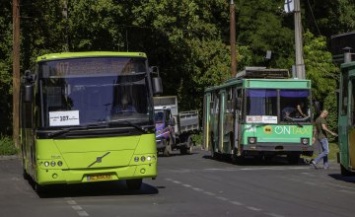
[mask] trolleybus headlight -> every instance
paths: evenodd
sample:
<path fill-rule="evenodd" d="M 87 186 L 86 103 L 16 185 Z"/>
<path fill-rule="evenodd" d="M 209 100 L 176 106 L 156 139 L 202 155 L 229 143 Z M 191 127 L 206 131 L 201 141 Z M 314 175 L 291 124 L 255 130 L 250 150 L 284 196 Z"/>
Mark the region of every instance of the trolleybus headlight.
<path fill-rule="evenodd" d="M 55 161 L 52 161 L 51 164 L 52 167 L 55 167 L 56 163 Z"/>
<path fill-rule="evenodd" d="M 249 144 L 255 144 L 256 142 L 256 137 L 248 137 L 248 140 Z"/>
<path fill-rule="evenodd" d="M 309 143 L 309 139 L 307 138 L 301 138 L 301 143 L 304 145 L 308 145 Z"/>
<path fill-rule="evenodd" d="M 45 161 L 44 164 L 45 167 L 48 167 L 49 166 L 49 162 L 47 161 Z"/>
<path fill-rule="evenodd" d="M 146 157 L 144 156 L 143 157 L 142 155 L 141 160 L 143 163 L 146 159 Z"/>
<path fill-rule="evenodd" d="M 139 160 L 139 157 L 135 157 L 134 160 L 136 162 L 140 161 Z"/>
<path fill-rule="evenodd" d="M 148 156 L 147 159 L 147 161 L 151 161 L 152 160 L 151 156 Z"/>

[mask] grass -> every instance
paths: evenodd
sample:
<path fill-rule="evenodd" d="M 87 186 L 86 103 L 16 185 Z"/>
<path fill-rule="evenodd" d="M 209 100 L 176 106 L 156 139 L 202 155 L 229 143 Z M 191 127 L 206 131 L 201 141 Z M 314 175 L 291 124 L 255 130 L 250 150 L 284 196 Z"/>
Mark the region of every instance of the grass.
<path fill-rule="evenodd" d="M 18 149 L 15 146 L 13 142 L 12 138 L 4 136 L 3 135 L 0 139 L 0 156 L 5 155 L 14 155 L 18 153 Z"/>

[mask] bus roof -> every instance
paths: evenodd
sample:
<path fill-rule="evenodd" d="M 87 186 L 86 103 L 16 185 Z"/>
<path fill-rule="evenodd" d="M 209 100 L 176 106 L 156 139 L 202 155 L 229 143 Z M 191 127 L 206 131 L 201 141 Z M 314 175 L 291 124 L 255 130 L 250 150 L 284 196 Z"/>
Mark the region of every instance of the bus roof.
<path fill-rule="evenodd" d="M 84 52 L 72 52 L 52 53 L 47 54 L 37 57 L 37 62 L 45 61 L 50 60 L 66 59 L 71 58 L 93 57 L 136 57 L 147 58 L 146 54 L 142 52 L 123 52 L 103 51 L 88 51 Z"/>
<path fill-rule="evenodd" d="M 301 79 L 258 79 L 254 78 L 250 79 L 241 79 L 235 78 L 230 80 L 229 80 L 221 85 L 209 87 L 205 89 L 205 92 L 208 92 L 216 90 L 223 89 L 234 86 L 236 86 L 244 88 L 252 88 L 256 89 L 260 88 L 267 89 L 310 89 L 311 87 L 311 80 Z"/>

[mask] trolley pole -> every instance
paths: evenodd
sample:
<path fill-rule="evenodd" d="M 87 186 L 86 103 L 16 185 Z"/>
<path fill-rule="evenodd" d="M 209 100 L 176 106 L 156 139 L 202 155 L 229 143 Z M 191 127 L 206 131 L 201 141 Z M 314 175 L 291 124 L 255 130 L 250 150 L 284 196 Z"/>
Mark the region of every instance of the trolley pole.
<path fill-rule="evenodd" d="M 295 35 L 295 49 L 296 65 L 295 67 L 296 71 L 296 75 L 298 79 L 305 79 L 305 68 L 303 56 L 303 50 L 302 33 L 301 14 L 300 0 L 294 0 L 294 10 L 295 8 L 294 15 Z"/>
<path fill-rule="evenodd" d="M 231 76 L 234 77 L 236 76 L 237 63 L 236 56 L 236 30 L 235 23 L 236 25 L 235 18 L 235 5 L 233 0 L 231 0 L 230 5 L 230 37 L 231 55 Z"/>
<path fill-rule="evenodd" d="M 13 0 L 13 140 L 15 147 L 19 148 L 19 113 L 20 109 L 19 106 L 20 84 L 20 0 Z"/>

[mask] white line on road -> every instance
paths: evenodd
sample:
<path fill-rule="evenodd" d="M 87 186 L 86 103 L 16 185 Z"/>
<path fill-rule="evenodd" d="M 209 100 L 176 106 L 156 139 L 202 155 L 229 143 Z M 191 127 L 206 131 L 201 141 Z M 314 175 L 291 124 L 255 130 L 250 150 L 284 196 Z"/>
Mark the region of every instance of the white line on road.
<path fill-rule="evenodd" d="M 259 211 L 263 210 L 255 207 L 247 206 L 248 209 L 259 212 Z"/>
<path fill-rule="evenodd" d="M 222 196 L 218 196 L 218 195 L 212 192 L 206 191 L 200 188 L 195 187 L 189 184 L 184 183 L 180 181 L 169 178 L 166 178 L 165 180 L 182 186 L 188 188 L 190 188 L 196 191 L 196 192 L 200 192 L 213 197 L 219 200 L 231 203 L 232 204 L 238 206 L 243 206 L 247 209 L 256 212 L 260 212 L 263 210 L 261 209 L 256 207 L 244 205 L 241 203 L 237 201 L 231 201 L 227 198 Z M 284 217 L 284 216 L 273 213 L 263 213 L 265 214 L 274 217 Z"/>
<path fill-rule="evenodd" d="M 80 205 L 77 205 L 77 202 L 74 200 L 70 198 L 65 198 L 66 201 L 68 205 L 70 205 L 73 210 L 77 212 L 78 215 L 82 217 L 86 216 L 90 216 L 89 215 Z"/>
<path fill-rule="evenodd" d="M 264 213 L 267 215 L 274 217 L 284 217 L 284 216 L 273 213 Z"/>
<path fill-rule="evenodd" d="M 242 206 L 243 204 L 237 201 L 230 201 L 230 203 L 234 204 L 232 205 Z"/>

